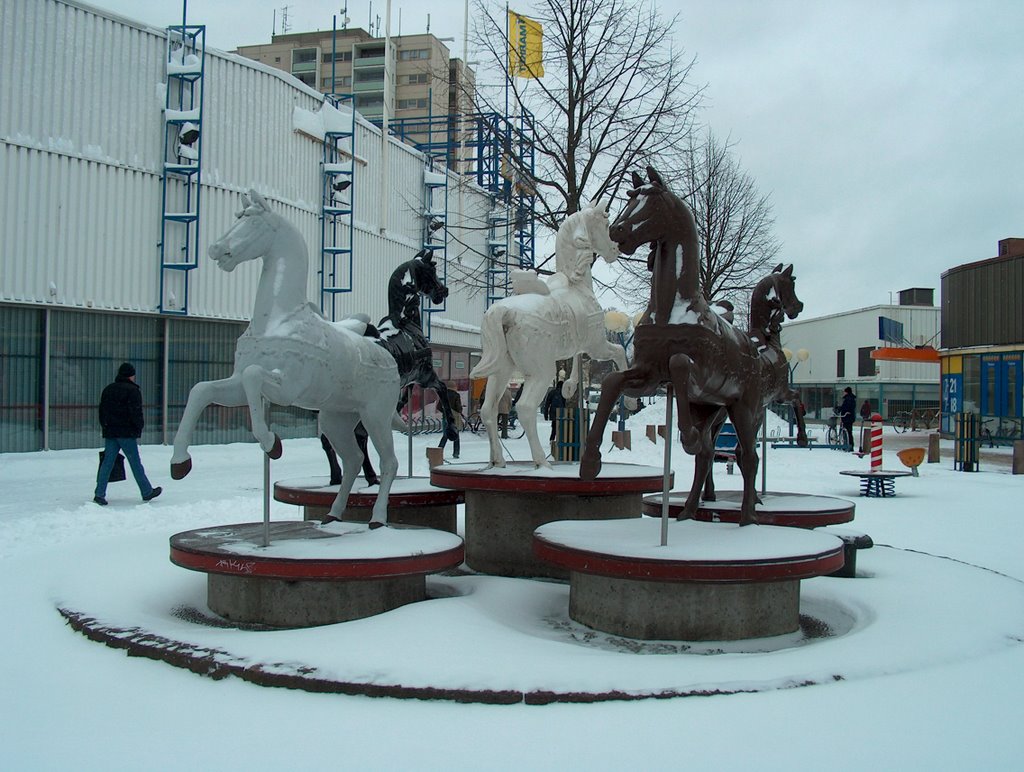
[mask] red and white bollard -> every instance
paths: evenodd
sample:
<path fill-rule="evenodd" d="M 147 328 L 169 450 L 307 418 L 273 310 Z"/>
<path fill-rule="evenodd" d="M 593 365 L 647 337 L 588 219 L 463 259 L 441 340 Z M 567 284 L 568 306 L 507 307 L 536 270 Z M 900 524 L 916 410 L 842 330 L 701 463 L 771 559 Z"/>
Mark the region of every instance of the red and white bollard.
<path fill-rule="evenodd" d="M 880 414 L 876 413 L 871 416 L 871 433 L 870 456 L 871 472 L 881 471 L 882 467 L 883 434 L 882 423 L 882 418 Z"/>

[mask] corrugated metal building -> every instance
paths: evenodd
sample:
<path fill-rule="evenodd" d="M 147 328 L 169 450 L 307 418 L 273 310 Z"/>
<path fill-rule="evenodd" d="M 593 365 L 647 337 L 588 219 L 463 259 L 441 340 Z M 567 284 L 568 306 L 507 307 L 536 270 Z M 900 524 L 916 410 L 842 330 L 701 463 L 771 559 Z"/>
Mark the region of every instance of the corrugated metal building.
<path fill-rule="evenodd" d="M 168 90 L 176 88 L 167 72 L 174 55 L 167 32 L 69 0 L 5 0 L 0 6 L 0 179 L 0 351 L 0 451 L 96 446 L 100 440 L 94 405 L 121 361 L 135 362 L 148 414 L 143 442 L 166 442 L 174 433 L 189 390 L 196 381 L 229 376 L 235 340 L 250 317 L 260 267 L 252 262 L 225 274 L 206 258 L 207 247 L 232 226 L 242 192 L 253 186 L 301 230 L 310 251 L 309 300 L 319 302 L 324 144 L 306 128 L 320 114 L 324 97 L 286 74 L 244 58 L 206 48 L 201 62 L 201 178 L 193 220 L 178 234 L 166 221 L 171 201 L 188 183 L 170 182 L 164 205 Z M 391 272 L 423 246 L 424 214 L 430 207 L 423 154 L 390 138 L 385 145 L 379 130 L 357 116 L 354 123 L 351 199 L 352 272 L 334 282 L 351 284 L 351 292 L 336 296 L 335 318 L 362 311 L 376 320 L 386 312 L 386 285 Z M 454 285 L 444 308 L 431 316 L 430 333 L 440 374 L 468 389 L 469 352 L 479 349 L 478 326 L 486 301 Z M 454 191 L 446 198 L 449 244 L 441 273 L 475 271 L 487 253 L 487 221 L 494 202 L 484 191 L 448 179 Z M 194 438 L 200 443 L 251 439 L 241 409 L 209 408 Z M 274 418 L 281 436 L 311 435 L 315 424 L 306 412 L 277 410 Z M 178 248 L 195 255 L 194 270 L 167 270 Z"/>
<path fill-rule="evenodd" d="M 1024 256 L 1024 238 L 1007 238 L 999 241 L 997 257 L 955 267 L 942 274 L 942 346 L 941 357 L 944 431 L 953 431 L 948 418 L 959 412 L 972 412 L 980 415 L 982 435 L 989 440 L 1024 440 L 1024 381 Z"/>

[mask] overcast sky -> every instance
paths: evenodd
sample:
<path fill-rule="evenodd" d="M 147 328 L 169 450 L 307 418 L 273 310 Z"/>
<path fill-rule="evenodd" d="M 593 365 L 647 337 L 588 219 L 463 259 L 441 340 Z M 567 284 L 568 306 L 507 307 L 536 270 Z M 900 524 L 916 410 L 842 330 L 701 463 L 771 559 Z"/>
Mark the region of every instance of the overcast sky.
<path fill-rule="evenodd" d="M 807 318 L 892 301 L 900 289 L 923 286 L 938 289 L 941 272 L 956 265 L 995 256 L 999 238 L 1024 235 L 1024 45 L 1024 2 L 1013 0 L 665 0 L 657 5 L 663 15 L 679 14 L 676 41 L 688 57 L 695 55 L 694 84 L 707 86 L 701 118 L 719 137 L 732 139 L 740 164 L 773 199 L 782 260 L 794 263 Z M 229 51 L 239 45 L 268 42 L 276 18 L 279 33 L 283 6 L 287 5 L 291 32 L 328 28 L 346 0 L 189 0 L 188 24 L 206 24 L 208 45 Z M 411 34 L 425 31 L 430 12 L 430 31 L 440 37 L 453 36 L 452 55 L 462 56 L 464 0 L 392 0 L 392 34 Z M 182 4 L 173 0 L 92 0 L 93 4 L 159 27 L 181 22 Z M 369 27 L 370 0 L 349 0 L 350 26 Z M 372 15 L 384 16 L 386 0 L 374 0 Z M 513 9 L 529 13 L 529 3 L 513 3 Z"/>

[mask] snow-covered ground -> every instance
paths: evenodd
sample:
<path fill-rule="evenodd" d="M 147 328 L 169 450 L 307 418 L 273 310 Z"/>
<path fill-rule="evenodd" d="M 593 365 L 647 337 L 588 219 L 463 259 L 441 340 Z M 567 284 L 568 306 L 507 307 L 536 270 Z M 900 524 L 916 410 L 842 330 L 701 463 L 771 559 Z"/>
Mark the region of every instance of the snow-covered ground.
<path fill-rule="evenodd" d="M 181 483 L 168 480 L 170 447 L 145 446 L 141 455 L 162 497 L 143 505 L 131 479 L 108 488 L 109 507 L 92 505 L 96 450 L 3 455 L 0 467 L 0 685 L 0 769 L 224 769 L 315 768 L 428 769 L 467 765 L 482 769 L 673 768 L 686 764 L 717 768 L 1019 768 L 1024 744 L 1017 714 L 1024 692 L 1024 528 L 1024 476 L 1010 476 L 1006 450 L 975 474 L 954 472 L 948 443 L 941 463 L 921 466 L 921 477 L 898 479 L 895 499 L 859 499 L 856 479 L 838 475 L 840 470 L 867 468 L 868 460 L 830 450 L 767 450 L 768 489 L 848 497 L 857 503 L 855 527 L 871 535 L 877 547 L 859 554 L 857 580 L 821 578 L 803 582 L 802 610 L 833 627 L 832 638 L 789 638 L 733 646 L 639 645 L 586 631 L 566 616 L 567 587 L 559 583 L 475 576 L 437 577 L 429 583 L 434 599 L 366 620 L 300 631 L 256 632 L 203 626 L 174 615 L 175 608 L 204 606 L 205 577 L 169 564 L 167 538 L 178 531 L 262 518 L 262 458 L 255 444 L 194 447 L 194 471 Z M 65 625 L 57 604 L 223 650 L 245 662 L 309 664 L 324 676 L 356 682 L 489 689 L 673 692 L 735 691 L 729 695 L 580 704 L 495 706 L 331 695 L 256 686 L 235 678 L 214 680 L 91 642 Z M 326 464 L 317 440 L 290 440 L 271 471 L 275 480 L 326 474 Z M 661 466 L 663 448 L 644 439 L 644 424 L 663 421 L 662 406 L 652 406 L 632 418 L 633 451 L 605 451 L 605 460 Z M 891 447 L 928 442 L 925 432 L 887 436 L 887 468 L 901 468 Z M 461 457 L 466 464 L 486 459 L 486 438 L 463 435 Z M 672 450 L 678 489 L 688 486 L 693 464 L 677 445 Z M 414 438 L 414 472 L 427 475 L 424 446 L 437 443 L 437 435 Z M 719 489 L 739 488 L 742 479 L 715 465 Z M 273 501 L 273 519 L 299 519 L 299 509 Z M 517 461 L 529 458 L 524 439 L 507 444 Z M 406 469 L 405 439 L 399 439 L 399 459 Z"/>

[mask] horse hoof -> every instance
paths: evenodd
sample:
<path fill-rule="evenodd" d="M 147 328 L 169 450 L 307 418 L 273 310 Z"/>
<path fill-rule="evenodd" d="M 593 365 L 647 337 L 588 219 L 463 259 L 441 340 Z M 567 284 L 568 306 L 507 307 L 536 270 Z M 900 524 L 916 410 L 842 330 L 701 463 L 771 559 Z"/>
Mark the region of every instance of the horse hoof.
<path fill-rule="evenodd" d="M 581 461 L 580 468 L 580 478 L 586 480 L 591 480 L 596 479 L 602 467 L 601 458 L 599 453 L 589 453 L 585 452 Z"/>
<path fill-rule="evenodd" d="M 280 437 L 275 434 L 275 441 L 273 446 L 269 452 L 268 450 L 268 456 L 273 460 L 280 459 L 284 451 Z"/>
<path fill-rule="evenodd" d="M 173 480 L 180 480 L 187 476 L 191 470 L 192 466 L 191 458 L 184 460 L 186 461 L 175 463 L 171 462 L 171 476 Z"/>
<path fill-rule="evenodd" d="M 375 530 L 386 526 L 386 523 L 378 521 L 370 521 L 368 525 L 369 530 Z"/>

